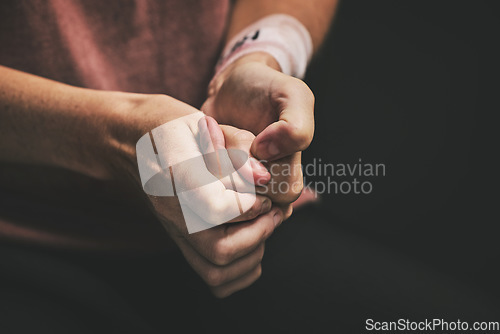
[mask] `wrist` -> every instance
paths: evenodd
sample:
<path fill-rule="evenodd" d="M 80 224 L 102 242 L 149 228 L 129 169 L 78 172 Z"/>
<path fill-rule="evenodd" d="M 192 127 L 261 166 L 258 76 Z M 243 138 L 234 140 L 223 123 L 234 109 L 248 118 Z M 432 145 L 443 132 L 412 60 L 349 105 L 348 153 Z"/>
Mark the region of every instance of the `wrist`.
<path fill-rule="evenodd" d="M 109 102 L 103 104 L 99 123 L 103 124 L 98 131 L 101 135 L 97 137 L 97 145 L 94 149 L 98 154 L 98 158 L 101 162 L 100 167 L 104 172 L 105 179 L 132 179 L 134 183 L 140 184 L 140 177 L 137 163 L 136 148 L 137 143 L 141 137 L 159 126 L 187 115 L 200 111 L 169 96 L 156 94 L 138 94 L 114 92 L 106 92 L 106 98 Z"/>
<path fill-rule="evenodd" d="M 275 58 L 284 74 L 299 78 L 303 78 L 308 64 L 312 56 L 313 45 L 311 36 L 307 28 L 296 17 L 285 14 L 272 14 L 261 18 L 240 31 L 238 34 L 232 36 L 226 45 L 220 56 L 216 69 L 217 73 L 221 72 L 231 64 L 243 56 L 249 54 L 260 52 L 264 52 L 271 55 Z"/>
<path fill-rule="evenodd" d="M 75 119 L 69 124 L 66 136 L 69 149 L 73 154 L 67 156 L 59 164 L 64 167 L 101 180 L 110 180 L 116 178 L 117 174 L 122 173 L 121 165 L 127 166 L 127 152 L 131 151 L 129 143 L 125 140 L 126 136 L 124 132 L 128 119 L 126 111 L 133 102 L 132 94 L 117 92 L 102 91 L 78 88 L 74 95 L 75 103 L 80 104 L 79 113 L 73 113 Z"/>
<path fill-rule="evenodd" d="M 277 60 L 270 54 L 266 52 L 255 52 L 243 56 L 238 59 L 235 62 L 236 67 L 237 65 L 249 62 L 258 62 L 266 65 L 276 70 L 281 72 L 281 68 Z"/>
<path fill-rule="evenodd" d="M 216 94 L 220 87 L 233 70 L 239 66 L 249 63 L 254 62 L 263 64 L 274 70 L 281 72 L 281 68 L 277 60 L 270 54 L 266 52 L 260 52 L 260 51 L 244 55 L 239 58 L 222 70 L 221 72 L 217 73 L 211 81 L 208 88 L 208 96 L 212 96 Z"/>
<path fill-rule="evenodd" d="M 141 107 L 151 99 L 152 95 L 102 91 L 96 93 L 93 101 L 96 105 L 95 120 L 92 131 L 95 137 L 91 138 L 84 150 L 93 155 L 86 160 L 85 170 L 100 171 L 92 176 L 105 180 L 120 179 L 126 178 L 138 183 L 140 182 L 136 162 L 136 144 L 139 138 L 157 125 L 143 112 Z M 82 156 L 88 155 L 83 152 Z"/>

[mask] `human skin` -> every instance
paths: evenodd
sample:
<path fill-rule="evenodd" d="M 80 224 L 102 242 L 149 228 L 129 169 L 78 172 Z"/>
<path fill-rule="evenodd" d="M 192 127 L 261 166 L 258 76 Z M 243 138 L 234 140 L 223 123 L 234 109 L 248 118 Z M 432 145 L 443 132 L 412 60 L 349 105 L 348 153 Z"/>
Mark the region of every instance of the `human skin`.
<path fill-rule="evenodd" d="M 46 165 L 68 169 L 101 180 L 115 180 L 140 187 L 136 156 L 136 143 L 141 136 L 158 126 L 198 111 L 193 107 L 165 95 L 153 95 L 100 91 L 75 87 L 0 66 L 0 148 L 0 161 L 37 165 Z M 268 198 L 258 195 L 253 206 L 235 221 L 246 221 L 239 224 L 226 224 L 204 231 L 189 235 L 186 230 L 184 220 L 176 198 L 149 198 L 152 208 L 160 219 L 174 242 L 179 246 L 187 260 L 200 275 L 212 288 L 215 294 L 222 297 L 246 286 L 258 276 L 264 241 L 284 218 L 286 212 L 279 208 L 272 208 Z M 241 145 L 242 132 L 237 136 L 227 135 L 227 145 L 232 148 L 248 146 L 249 141 Z M 269 179 L 269 173 L 262 167 L 254 170 L 255 179 Z M 214 211 L 225 208 L 216 196 L 205 199 L 213 202 Z M 180 147 L 185 144 L 187 138 L 178 138 Z"/>
<path fill-rule="evenodd" d="M 218 122 L 248 130 L 257 136 L 251 147 L 251 153 L 257 158 L 267 162 L 267 167 L 274 170 L 273 183 L 289 183 L 288 191 L 274 191 L 269 187 L 257 191 L 265 191 L 275 204 L 287 205 L 297 199 L 302 190 L 301 152 L 308 147 L 312 140 L 314 132 L 314 95 L 303 81 L 281 73 L 281 68 L 275 59 L 267 53 L 257 52 L 242 57 L 226 68 L 211 81 L 208 90 L 208 97 L 201 109 L 208 115 L 213 116 Z M 228 29 L 226 42 L 247 26 L 268 15 L 277 14 L 287 14 L 294 17 L 302 23 L 310 33 L 314 52 L 318 50 L 330 26 L 337 4 L 336 0 L 279 0 L 275 1 L 259 0 L 237 0 L 234 6 Z M 293 170 L 287 175 L 279 170 Z"/>
<path fill-rule="evenodd" d="M 160 125 L 197 111 L 184 103 L 164 95 L 152 95 L 102 91 L 73 87 L 25 73 L 0 66 L 0 161 L 19 163 L 31 165 L 47 165 L 66 169 L 102 180 L 117 180 L 122 183 L 139 185 L 135 148 L 136 141 L 144 134 Z M 274 230 L 290 213 L 290 202 L 300 194 L 300 189 L 294 189 L 291 194 L 267 194 L 278 203 L 269 209 L 265 196 L 258 196 L 251 213 L 240 218 L 245 221 L 235 224 L 225 224 L 191 235 L 180 229 L 183 225 L 182 214 L 175 200 L 150 199 L 151 206 L 192 267 L 210 286 L 216 296 L 225 297 L 252 284 L 261 274 L 260 262 L 264 251 L 264 242 Z M 292 108 L 286 108 L 287 113 L 278 112 L 278 119 L 263 117 L 270 123 L 263 129 L 250 126 L 241 126 L 259 136 L 254 140 L 252 134 L 229 128 L 223 128 L 226 145 L 246 145 L 253 155 L 259 158 L 297 164 L 300 160 L 300 151 L 308 145 L 312 137 L 311 119 L 312 115 L 312 95 L 305 85 L 294 78 L 281 76 L 284 81 L 294 83 L 285 85 L 293 91 L 297 86 L 303 95 L 303 99 L 296 100 L 300 110 L 306 110 L 305 114 L 292 113 L 300 119 L 306 119 L 305 124 L 295 121 L 283 124 L 282 116 L 290 115 L 295 101 L 288 99 Z M 228 39 L 242 28 L 263 16 L 278 12 L 294 15 L 310 30 L 316 50 L 326 30 L 333 12 L 333 1 L 270 1 L 237 1 L 231 20 Z M 225 75 L 220 77 L 221 90 L 211 91 L 209 99 L 217 100 L 220 92 L 227 92 L 227 98 L 219 99 L 221 105 L 234 103 L 238 89 L 248 88 L 249 80 L 244 80 L 234 87 L 224 88 L 225 80 L 237 82 L 250 70 L 257 70 L 257 79 L 265 81 L 280 76 L 279 68 L 270 56 L 253 54 L 241 59 L 225 70 Z M 279 154 L 274 156 L 265 153 L 262 143 L 273 138 L 288 129 L 291 139 L 298 139 L 287 146 L 285 141 L 275 141 L 279 148 Z M 211 110 L 218 121 L 226 123 L 223 114 L 216 114 L 217 107 Z M 262 116 L 269 115 L 264 108 Z M 318 20 L 315 14 L 321 15 L 322 19 Z"/>
<path fill-rule="evenodd" d="M 270 188 L 258 188 L 257 192 L 265 192 L 272 200 L 275 207 L 282 207 L 287 216 L 291 214 L 292 208 L 290 204 L 298 198 L 303 188 L 303 181 L 301 167 L 301 151 L 308 147 L 311 142 L 314 131 L 314 96 L 305 83 L 298 79 L 283 74 L 279 65 L 273 57 L 268 54 L 259 52 L 245 55 L 226 68 L 213 79 L 208 88 L 208 97 L 201 109 L 208 115 L 213 116 L 218 122 L 248 130 L 257 137 L 252 141 L 250 149 L 252 155 L 259 159 L 267 161 L 266 166 L 273 171 L 272 181 L 289 185 L 286 192 Z M 236 0 L 228 28 L 227 41 L 247 26 L 265 16 L 278 13 L 291 15 L 300 21 L 311 34 L 314 52 L 319 49 L 332 20 L 337 4 L 336 0 L 278 0 L 274 1 L 262 0 Z M 252 280 L 257 279 L 260 274 L 261 268 L 259 263 L 258 275 L 252 273 Z M 279 173 L 286 168 L 291 169 L 292 173 Z M 227 291 L 215 294 L 223 297 L 227 295 Z M 250 278 L 241 287 L 252 282 Z"/>
<path fill-rule="evenodd" d="M 209 97 L 201 108 L 206 114 L 212 116 L 223 124 L 231 124 L 238 128 L 247 129 L 257 136 L 250 148 L 252 155 L 264 162 L 273 175 L 273 183 L 289 183 L 288 191 L 281 191 L 274 187 L 258 188 L 256 192 L 264 192 L 272 199 L 273 203 L 286 206 L 295 201 L 301 193 L 303 186 L 302 172 L 300 167 L 301 161 L 301 151 L 307 148 L 312 140 L 314 129 L 314 97 L 310 89 L 301 80 L 285 75 L 279 71 L 279 67 L 272 57 L 265 54 L 252 54 L 241 58 L 231 65 L 211 83 L 209 90 Z M 291 173 L 279 172 L 291 169 Z M 269 145 L 273 146 L 270 153 Z"/>

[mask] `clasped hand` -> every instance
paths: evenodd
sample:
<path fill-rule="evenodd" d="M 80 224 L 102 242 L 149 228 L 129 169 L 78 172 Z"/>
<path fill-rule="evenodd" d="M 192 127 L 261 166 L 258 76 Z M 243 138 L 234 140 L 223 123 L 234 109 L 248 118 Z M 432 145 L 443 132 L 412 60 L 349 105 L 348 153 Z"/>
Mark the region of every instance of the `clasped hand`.
<path fill-rule="evenodd" d="M 181 130 L 186 132 L 183 136 L 177 136 L 178 142 L 171 154 L 188 157 L 193 150 L 202 155 L 204 150 L 225 151 L 236 150 L 246 152 L 248 161 L 243 164 L 228 156 L 238 174 L 231 180 L 226 177 L 220 178 L 201 188 L 196 185 L 185 185 L 186 189 L 198 188 L 193 197 L 197 201 L 181 201 L 175 197 L 148 196 L 153 209 L 191 266 L 209 286 L 217 297 L 225 297 L 248 286 L 260 277 L 262 270 L 261 264 L 265 242 L 279 224 L 292 214 L 291 203 L 298 198 L 302 190 L 301 151 L 308 147 L 313 137 L 314 125 L 314 96 L 306 85 L 301 81 L 281 73 L 275 63 L 264 55 L 249 55 L 240 59 L 226 69 L 213 80 L 209 88 L 209 95 L 201 110 L 210 116 L 197 121 L 198 131 L 193 131 L 193 124 L 184 124 Z M 177 182 L 191 184 L 205 172 L 217 176 L 221 161 L 212 162 L 205 160 L 204 171 L 198 166 L 179 174 Z M 209 223 L 215 227 L 188 234 L 184 213 L 189 212 L 204 224 Z M 218 220 L 234 207 L 235 192 L 239 197 L 241 214 L 227 222 Z M 194 108 L 175 102 L 167 102 L 176 105 L 177 118 L 197 112 Z M 252 183 L 255 187 L 255 194 L 234 191 L 244 183 Z M 271 180 L 278 183 L 287 183 L 289 187 L 266 187 Z M 279 170 L 287 168 L 288 173 L 279 174 Z M 146 132 L 155 127 L 150 126 Z"/>

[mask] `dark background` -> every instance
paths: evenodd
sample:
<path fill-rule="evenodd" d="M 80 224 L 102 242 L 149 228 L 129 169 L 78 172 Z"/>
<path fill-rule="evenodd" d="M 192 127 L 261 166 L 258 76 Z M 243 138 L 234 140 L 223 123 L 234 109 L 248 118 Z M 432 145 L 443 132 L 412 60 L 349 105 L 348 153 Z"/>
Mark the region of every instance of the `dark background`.
<path fill-rule="evenodd" d="M 457 306 L 458 315 L 467 316 L 466 297 L 460 303 L 439 292 L 419 291 L 423 284 L 424 271 L 442 279 L 445 286 L 460 285 L 459 291 L 469 290 L 473 296 L 483 296 L 492 303 L 490 311 L 500 306 L 499 265 L 500 256 L 497 173 L 498 141 L 493 139 L 494 132 L 484 116 L 498 111 L 489 100 L 498 93 L 489 77 L 495 59 L 493 50 L 498 42 L 498 7 L 494 2 L 464 1 L 343 1 L 327 43 L 312 67 L 307 80 L 316 96 L 316 133 L 313 145 L 305 154 L 306 161 L 321 157 L 323 161 L 338 163 L 356 162 L 360 158 L 366 162 L 385 163 L 388 175 L 374 179 L 374 192 L 368 196 L 331 195 L 323 197 L 322 215 L 341 231 L 398 256 L 401 261 L 386 268 L 381 264 L 379 270 L 390 270 L 385 274 L 406 277 L 406 282 L 388 281 L 379 285 L 390 301 L 399 283 L 423 297 L 427 294 L 432 305 L 442 304 L 443 310 L 433 314 L 431 305 L 421 305 L 422 313 L 436 317 L 454 314 L 452 305 Z M 401 312 L 415 301 L 410 297 Z M 412 278 L 410 266 L 416 270 Z"/>
<path fill-rule="evenodd" d="M 492 73 L 499 33 L 497 5 L 493 2 L 469 1 L 342 1 L 331 33 L 318 57 L 314 60 L 306 79 L 316 96 L 316 130 L 314 142 L 304 155 L 304 164 L 319 158 L 329 163 L 356 163 L 360 158 L 365 162 L 386 164 L 386 177 L 372 178 L 374 189 L 371 195 L 326 194 L 317 208 L 301 212 L 273 238 L 267 252 L 280 252 L 281 242 L 296 250 L 288 260 L 287 265 L 307 263 L 302 268 L 286 272 L 300 276 L 298 290 L 304 289 L 322 297 L 309 297 L 299 311 L 293 302 L 280 313 L 282 321 L 325 332 L 329 329 L 357 333 L 364 331 L 364 322 L 368 317 L 381 321 L 394 321 L 400 317 L 414 320 L 438 318 L 453 320 L 483 321 L 500 318 L 500 256 L 497 173 L 498 141 L 492 137 L 499 130 L 485 117 L 498 112 L 491 102 L 498 93 Z M 264 271 L 263 282 L 273 273 L 285 281 L 281 298 L 288 301 L 296 283 L 286 283 L 287 275 L 280 273 L 272 254 Z M 281 250 L 282 259 L 291 254 Z M 323 176 L 311 180 L 324 181 Z"/>
<path fill-rule="evenodd" d="M 367 317 L 379 321 L 416 320 L 442 318 L 451 321 L 500 321 L 498 186 L 495 182 L 498 142 L 493 139 L 495 124 L 483 116 L 498 113 L 489 100 L 499 93 L 489 78 L 495 58 L 492 52 L 498 42 L 498 12 L 494 2 L 466 1 L 390 1 L 346 0 L 341 3 L 331 32 L 323 48 L 313 62 L 306 80 L 316 95 L 316 132 L 314 142 L 304 155 L 304 164 L 320 158 L 325 163 L 382 163 L 386 165 L 387 176 L 372 179 L 374 187 L 370 195 L 324 194 L 320 202 L 300 209 L 276 231 L 266 244 L 262 278 L 251 287 L 224 300 L 216 300 L 179 254 L 163 254 L 135 259 L 111 259 L 83 256 L 21 252 L 11 259 L 12 268 L 20 261 L 32 270 L 20 274 L 26 281 L 10 282 L 0 297 L 17 303 L 0 303 L 3 325 L 21 334 L 23 328 L 51 329 L 50 333 L 85 333 L 92 332 L 149 333 L 151 327 L 160 332 L 297 333 L 363 333 Z M 34 277 L 35 289 L 26 290 L 27 282 Z M 322 176 L 310 180 L 325 181 Z"/>
<path fill-rule="evenodd" d="M 374 241 L 468 284 L 476 286 L 496 298 L 500 297 L 498 262 L 500 258 L 498 234 L 498 189 L 493 181 L 496 173 L 492 165 L 498 155 L 498 142 L 493 141 L 483 114 L 498 112 L 486 100 L 493 89 L 487 75 L 491 70 L 489 47 L 498 44 L 498 12 L 494 2 L 468 1 L 343 1 L 329 39 L 306 79 L 316 96 L 316 133 L 313 145 L 305 154 L 305 161 L 320 157 L 334 163 L 356 162 L 360 157 L 365 161 L 386 163 L 388 176 L 374 179 L 374 193 L 369 196 L 330 195 L 325 198 L 324 213 L 334 224 L 347 231 Z"/>

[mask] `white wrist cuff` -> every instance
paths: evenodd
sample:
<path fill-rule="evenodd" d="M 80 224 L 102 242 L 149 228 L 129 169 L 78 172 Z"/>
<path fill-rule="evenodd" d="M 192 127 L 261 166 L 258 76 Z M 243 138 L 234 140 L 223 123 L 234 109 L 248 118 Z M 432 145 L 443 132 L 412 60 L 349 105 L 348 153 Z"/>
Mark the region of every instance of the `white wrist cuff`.
<path fill-rule="evenodd" d="M 274 14 L 265 17 L 252 24 L 233 37 L 227 44 L 224 50 L 216 68 L 216 75 L 221 72 L 229 65 L 239 58 L 250 53 L 257 52 L 266 52 L 273 56 L 279 64 L 283 73 L 299 78 L 304 78 L 307 66 L 312 56 L 312 52 L 313 46 L 311 37 L 308 31 L 301 22 L 291 16 L 283 14 Z"/>

